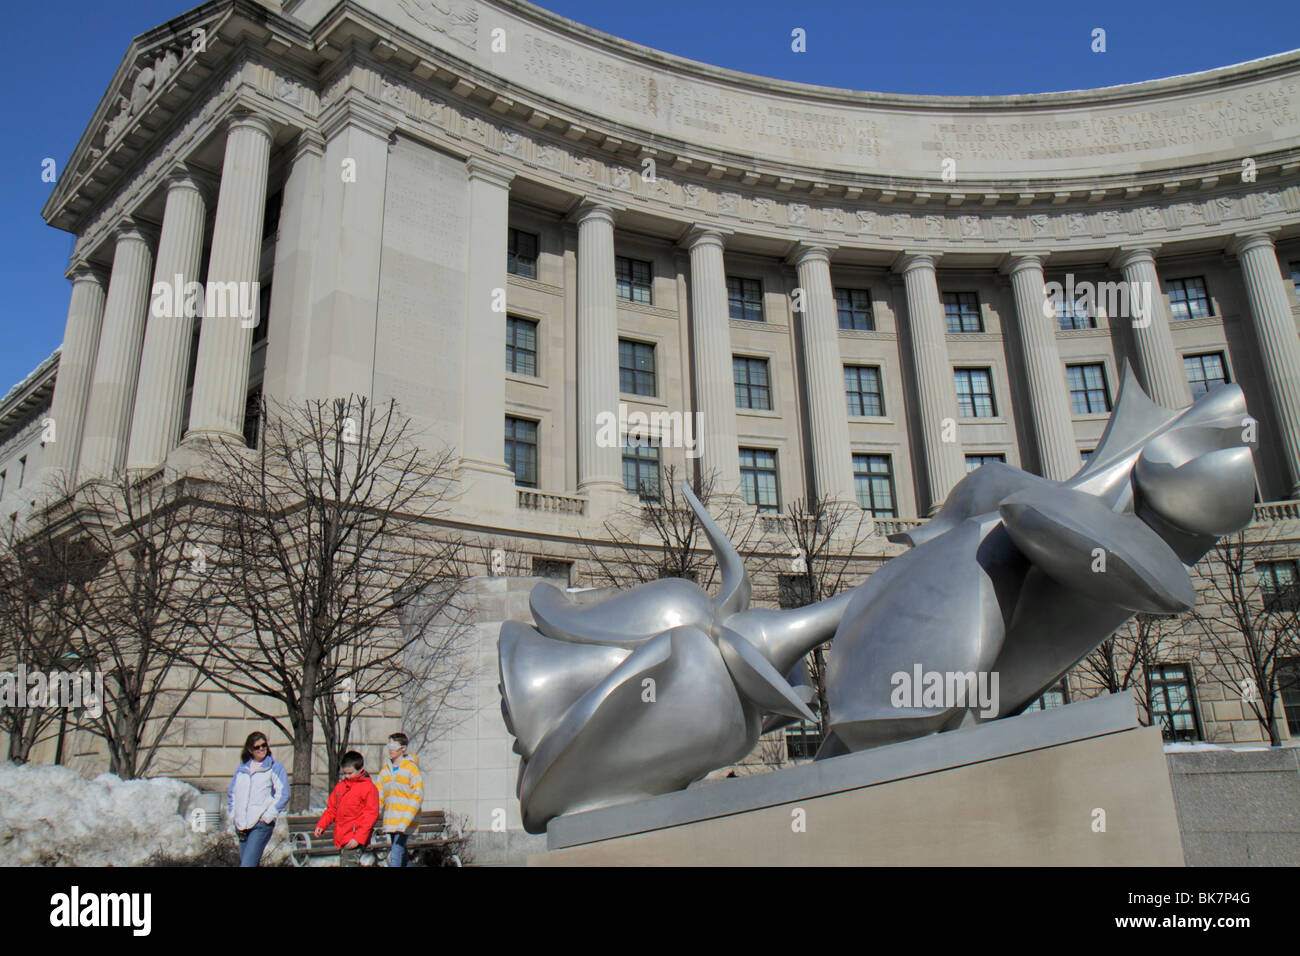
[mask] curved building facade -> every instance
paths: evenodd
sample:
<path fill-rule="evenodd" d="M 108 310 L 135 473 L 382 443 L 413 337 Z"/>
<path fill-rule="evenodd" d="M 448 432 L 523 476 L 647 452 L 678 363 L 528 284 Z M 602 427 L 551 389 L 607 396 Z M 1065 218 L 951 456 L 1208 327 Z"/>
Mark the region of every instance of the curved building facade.
<path fill-rule="evenodd" d="M 1294 518 L 1300 480 L 1300 51 L 1188 76 L 1083 92 L 994 97 L 894 96 L 801 85 L 718 69 L 621 41 L 517 0 L 214 0 L 136 38 L 42 213 L 50 224 L 75 235 L 71 298 L 51 411 L 60 435 L 41 465 L 90 478 L 127 467 L 147 476 L 184 454 L 186 435 L 244 436 L 259 393 L 282 400 L 356 393 L 397 400 L 433 440 L 458 449 L 463 484 L 457 519 L 533 558 L 570 561 L 616 510 L 652 488 L 668 466 L 706 468 L 766 517 L 810 495 L 857 502 L 885 529 L 927 516 L 968 469 L 994 459 L 1063 480 L 1097 444 L 1127 362 L 1155 401 L 1173 408 L 1223 380 L 1240 384 L 1258 424 L 1259 500 Z M 210 316 L 190 326 L 150 314 L 151 290 L 173 280 L 258 290 L 255 326 Z M 606 425 L 643 413 L 649 442 L 610 440 Z M 499 780 L 470 787 L 509 794 L 508 739 L 502 732 Z M 512 589 L 501 601 L 504 616 L 520 612 Z"/>

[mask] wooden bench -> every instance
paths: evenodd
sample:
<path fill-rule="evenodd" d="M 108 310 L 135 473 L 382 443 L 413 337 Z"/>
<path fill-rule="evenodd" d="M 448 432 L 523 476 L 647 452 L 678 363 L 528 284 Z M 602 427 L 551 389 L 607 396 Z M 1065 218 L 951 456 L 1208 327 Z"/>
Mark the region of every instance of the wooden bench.
<path fill-rule="evenodd" d="M 320 814 L 289 815 L 287 820 L 292 862 L 298 866 L 306 866 L 311 858 L 337 855 L 339 851 L 334 843 L 332 827 L 319 837 L 312 835 Z M 408 853 L 449 844 L 463 837 L 459 827 L 453 822 L 449 823 L 445 811 L 422 811 L 416 818 L 416 826 L 407 843 Z M 362 851 L 386 857 L 391 847 L 391 834 L 383 832 L 377 823 L 368 845 L 361 847 Z M 459 856 L 453 856 L 454 865 L 460 866 Z"/>

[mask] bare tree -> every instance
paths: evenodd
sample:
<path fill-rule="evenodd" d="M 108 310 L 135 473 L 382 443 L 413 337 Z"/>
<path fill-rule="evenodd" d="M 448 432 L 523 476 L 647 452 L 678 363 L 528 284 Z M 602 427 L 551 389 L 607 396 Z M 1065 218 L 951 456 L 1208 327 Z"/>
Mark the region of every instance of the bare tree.
<path fill-rule="evenodd" d="M 853 502 L 827 501 L 815 497 L 791 501 L 780 516 L 780 527 L 790 558 L 790 572 L 778 575 L 779 603 L 784 607 L 797 607 L 816 603 L 834 596 L 846 587 L 859 583 L 850 572 L 854 556 L 874 531 L 873 517 Z M 826 652 L 830 645 L 829 641 L 811 650 L 805 659 L 809 680 L 816 698 L 819 731 L 823 739 L 829 734 L 829 707 L 826 694 Z"/>
<path fill-rule="evenodd" d="M 199 686 L 210 650 L 194 635 L 219 626 L 220 604 L 212 600 L 211 583 L 201 561 L 206 507 L 194 498 L 186 481 L 138 483 L 124 473 L 112 481 L 94 481 L 64 495 L 72 504 L 70 535 L 104 559 L 99 573 L 80 582 L 81 596 L 68 649 L 81 666 L 93 666 L 102 674 L 104 699 L 100 714 L 83 713 L 78 725 L 101 739 L 109 753 L 110 771 L 125 780 L 149 774 L 183 706 Z"/>
<path fill-rule="evenodd" d="M 629 502 L 604 523 L 605 536 L 601 543 L 586 543 L 595 581 L 602 586 L 621 587 L 668 577 L 687 578 L 708 591 L 718 568 L 698 518 L 681 491 L 682 473 L 674 466 L 668 466 L 656 487 L 642 489 L 639 500 Z M 697 474 L 691 489 L 738 550 L 744 552 L 756 528 L 753 512 L 741 506 L 734 497 L 721 493 L 716 472 Z"/>
<path fill-rule="evenodd" d="M 1256 566 L 1276 556 L 1276 544 L 1268 538 L 1251 539 L 1242 531 L 1217 543 L 1207 569 L 1208 586 L 1204 603 L 1221 605 L 1222 614 L 1212 617 L 1199 612 L 1194 617 L 1217 662 L 1210 675 L 1247 706 L 1273 747 L 1281 744 L 1277 701 L 1280 693 L 1295 687 L 1300 680 L 1294 663 L 1300 656 L 1300 592 L 1294 582 L 1276 588 L 1273 581 L 1258 570 Z"/>
<path fill-rule="evenodd" d="M 1147 677 L 1148 669 L 1162 658 L 1161 649 L 1180 627 L 1175 616 L 1139 613 L 1105 640 L 1078 665 L 1078 673 L 1084 686 L 1085 696 L 1131 691 L 1139 708 L 1139 720 L 1148 727 L 1153 722 Z"/>
<path fill-rule="evenodd" d="M 214 443 L 211 453 L 213 487 L 222 501 L 217 526 L 220 544 L 213 574 L 234 613 L 222 629 L 205 632 L 213 661 L 206 671 L 213 682 L 284 732 L 293 742 L 291 809 L 302 810 L 309 805 L 316 718 L 325 720 L 331 775 L 337 774 L 338 747 L 348 737 L 355 710 L 340 701 L 374 702 L 400 690 L 403 660 L 412 649 L 427 642 L 430 628 L 403 621 L 430 582 L 436 582 L 433 613 L 454 603 L 463 580 L 459 542 L 448 532 L 435 533 L 435 519 L 446 510 L 455 459 L 449 449 L 426 455 L 394 401 L 380 407 L 354 396 L 293 406 L 263 403 L 258 449 Z"/>
<path fill-rule="evenodd" d="M 23 526 L 11 524 L 0 539 L 0 667 L 13 675 L 15 694 L 24 692 L 27 674 L 60 670 L 68 664 L 73 632 L 81 615 L 79 606 L 86 596 L 82 584 L 102 568 L 104 555 L 43 516 Z M 7 735 L 7 759 L 21 764 L 30 759 L 32 748 L 58 725 L 59 743 L 54 760 L 60 762 L 63 736 L 70 714 L 46 701 L 39 705 L 32 704 L 25 698 L 0 704 L 0 730 Z"/>

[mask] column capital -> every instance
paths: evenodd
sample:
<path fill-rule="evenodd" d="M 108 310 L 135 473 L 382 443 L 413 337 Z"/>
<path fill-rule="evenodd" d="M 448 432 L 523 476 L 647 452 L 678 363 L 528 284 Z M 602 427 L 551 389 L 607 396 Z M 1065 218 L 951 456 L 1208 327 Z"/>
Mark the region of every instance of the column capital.
<path fill-rule="evenodd" d="M 1009 252 L 999 264 L 999 272 L 1008 276 L 1012 276 L 1021 271 L 1032 268 L 1042 271 L 1048 253 L 1041 251 Z"/>
<path fill-rule="evenodd" d="M 626 207 L 608 200 L 602 196 L 582 196 L 567 218 L 572 222 L 579 225 L 586 221 L 593 219 L 603 219 L 613 226 L 619 213 L 625 211 Z"/>
<path fill-rule="evenodd" d="M 158 238 L 157 230 L 153 227 L 142 223 L 132 218 L 127 217 L 117 224 L 112 231 L 113 240 L 115 244 L 125 240 L 137 240 L 149 244 L 155 244 Z"/>
<path fill-rule="evenodd" d="M 1160 244 L 1123 245 L 1116 249 L 1109 260 L 1110 267 L 1121 271 L 1130 265 L 1139 262 L 1149 262 L 1154 266 L 1156 253 L 1160 250 Z"/>
<path fill-rule="evenodd" d="M 806 242 L 799 242 L 785 260 L 787 264 L 797 267 L 807 261 L 824 261 L 829 265 L 830 254 L 836 248 L 832 245 Z"/>
<path fill-rule="evenodd" d="M 1279 230 L 1254 230 L 1250 232 L 1237 234 L 1230 239 L 1227 248 L 1228 255 L 1239 256 L 1245 252 L 1258 248 L 1266 248 L 1271 251 L 1275 252 L 1274 236 Z"/>
<path fill-rule="evenodd" d="M 932 272 L 936 267 L 943 253 L 921 250 L 905 250 L 897 256 L 892 266 L 893 271 L 904 274 L 919 268 L 929 268 Z"/>
<path fill-rule="evenodd" d="M 186 164 L 182 163 L 173 168 L 166 178 L 168 192 L 174 189 L 191 189 L 199 193 L 206 206 L 212 206 L 219 192 L 219 184 L 215 178 Z"/>
<path fill-rule="evenodd" d="M 272 121 L 268 118 L 256 113 L 241 110 L 230 114 L 225 121 L 227 135 L 237 129 L 244 128 L 256 129 L 266 135 L 268 139 L 273 139 L 275 130 Z"/>
<path fill-rule="evenodd" d="M 679 239 L 678 246 L 691 250 L 698 246 L 715 245 L 725 248 L 726 239 L 734 234 L 732 230 L 711 225 L 691 224 Z"/>
<path fill-rule="evenodd" d="M 312 129 L 301 129 L 294 140 L 292 160 L 295 161 L 305 154 L 314 154 L 318 156 L 323 156 L 325 148 L 325 140 L 321 133 Z"/>
<path fill-rule="evenodd" d="M 480 180 L 507 190 L 516 175 L 514 171 L 500 164 L 478 157 L 471 156 L 465 163 L 468 176 L 470 181 Z"/>
<path fill-rule="evenodd" d="M 108 272 L 100 266 L 94 264 L 83 258 L 79 258 L 72 261 L 65 273 L 65 277 L 73 282 L 94 282 L 102 286 L 106 286 L 108 278 Z"/>

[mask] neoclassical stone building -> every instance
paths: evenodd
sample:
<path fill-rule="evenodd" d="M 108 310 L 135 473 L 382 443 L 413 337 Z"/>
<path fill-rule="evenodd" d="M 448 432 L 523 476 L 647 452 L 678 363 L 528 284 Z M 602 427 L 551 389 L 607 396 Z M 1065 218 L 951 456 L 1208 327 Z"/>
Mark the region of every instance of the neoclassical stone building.
<path fill-rule="evenodd" d="M 144 477 L 183 464 L 191 435 L 245 442 L 259 393 L 284 400 L 356 393 L 398 399 L 431 440 L 458 449 L 462 484 L 458 519 L 547 574 L 582 556 L 578 544 L 638 493 L 652 496 L 666 466 L 707 468 L 761 514 L 769 531 L 788 502 L 814 495 L 859 503 L 883 530 L 927 516 L 968 469 L 994 459 L 1063 480 L 1099 440 L 1127 361 L 1155 400 L 1172 408 L 1224 380 L 1239 383 L 1257 420 L 1260 520 L 1295 523 L 1300 484 L 1300 52 L 1197 74 L 1093 91 L 1002 97 L 936 97 L 853 92 L 758 78 L 681 59 L 605 35 L 517 0 L 212 0 L 134 40 L 42 213 L 76 238 L 63 349 L 0 407 L 4 517 L 22 510 L 13 464 L 90 479 L 125 468 Z M 513 759 L 495 711 L 491 626 L 485 626 L 479 726 L 433 763 L 431 796 L 484 818 L 513 793 Z M 204 283 L 209 309 L 200 320 L 155 313 L 155 284 Z M 649 416 L 648 440 L 603 441 L 601 425 L 620 411 Z M 485 594 L 500 584 L 495 620 L 526 613 L 523 587 L 487 581 Z M 1201 703 L 1203 724 L 1251 728 L 1239 711 Z M 54 420 L 58 441 L 41 447 L 38 420 Z M 233 298 L 212 314 L 214 287 Z"/>

